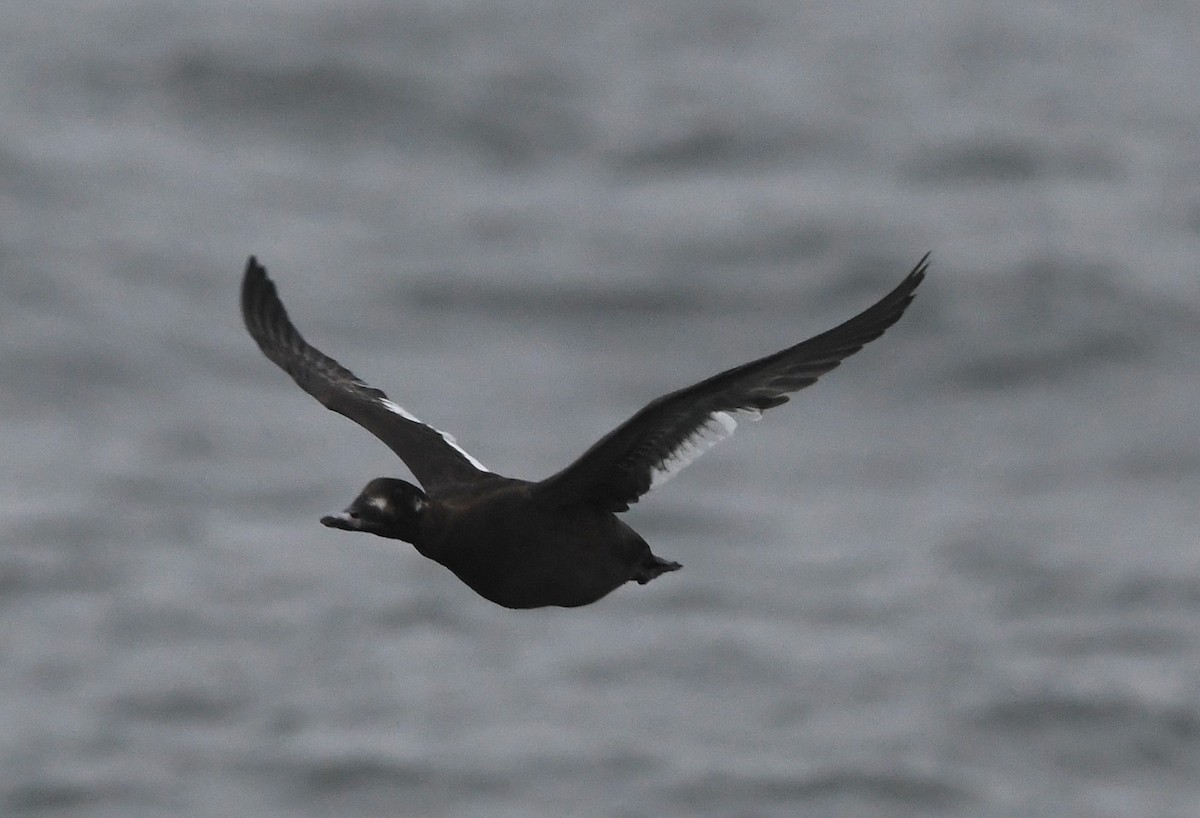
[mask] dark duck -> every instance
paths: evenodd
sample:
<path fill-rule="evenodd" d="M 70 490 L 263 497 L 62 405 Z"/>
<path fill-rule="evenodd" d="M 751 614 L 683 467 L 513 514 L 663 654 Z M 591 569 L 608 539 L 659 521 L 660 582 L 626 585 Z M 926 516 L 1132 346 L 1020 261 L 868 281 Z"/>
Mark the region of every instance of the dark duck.
<path fill-rule="evenodd" d="M 928 253 L 897 287 L 872 306 L 837 327 L 795 345 L 655 399 L 593 445 L 565 469 L 539 482 L 504 477 L 489 470 L 457 444 L 453 437 L 426 424 L 309 343 L 292 324 L 264 267 L 253 256 L 248 260 L 241 291 L 241 309 L 247 329 L 264 354 L 325 407 L 363 426 L 399 456 L 423 488 L 393 477 L 372 479 L 344 512 L 324 517 L 321 524 L 332 528 L 369 533 L 410 543 L 423 555 L 445 566 L 485 599 L 509 608 L 589 605 L 630 580 L 642 584 L 682 566 L 654 555 L 645 540 L 616 516 L 734 430 L 740 420 L 760 418 L 762 412 L 788 402 L 789 394 L 808 386 L 880 335 L 901 317 L 926 273 Z"/>

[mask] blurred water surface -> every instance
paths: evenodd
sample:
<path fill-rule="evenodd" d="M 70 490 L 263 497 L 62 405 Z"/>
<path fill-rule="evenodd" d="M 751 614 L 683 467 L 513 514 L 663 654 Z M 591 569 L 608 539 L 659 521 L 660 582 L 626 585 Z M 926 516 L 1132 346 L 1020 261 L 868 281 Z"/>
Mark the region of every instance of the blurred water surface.
<path fill-rule="evenodd" d="M 1194 816 L 1200 799 L 1200 275 L 1199 5 L 1189 2 L 1024 3 L 560 2 L 51 2 L 0 9 L 0 400 L 5 468 L 0 486 L 0 812 L 14 816 L 793 816 Z M 315 342 L 503 473 L 548 476 L 652 397 L 832 326 L 889 289 L 928 248 L 935 267 L 908 316 L 880 342 L 656 492 L 628 516 L 656 550 L 687 569 L 577 611 L 508 612 L 490 605 L 407 547 L 321 529 L 316 518 L 345 504 L 372 475 L 406 473 L 382 445 L 306 397 L 259 354 L 240 326 L 235 299 L 244 257 L 255 251 L 271 270 L 298 325 Z"/>

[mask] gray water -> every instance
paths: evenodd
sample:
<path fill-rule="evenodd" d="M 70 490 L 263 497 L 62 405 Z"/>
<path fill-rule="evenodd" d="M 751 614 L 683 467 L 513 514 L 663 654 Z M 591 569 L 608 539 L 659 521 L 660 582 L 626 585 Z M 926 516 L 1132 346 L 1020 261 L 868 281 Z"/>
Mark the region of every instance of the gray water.
<path fill-rule="evenodd" d="M 6 3 L 0 13 L 0 411 L 4 420 L 0 560 L 0 814 L 15 816 L 1055 816 L 1197 816 L 1200 782 L 1200 4 L 1177 2 L 537 2 L 178 2 Z M 908 315 L 883 339 L 646 498 L 626 518 L 681 571 L 578 610 L 503 611 L 404 545 L 320 528 L 373 475 L 408 475 L 381 443 L 303 395 L 246 337 L 235 308 L 240 271 L 252 251 L 268 265 L 297 324 L 312 340 L 503 474 L 548 476 L 654 396 L 831 327 L 887 291 L 931 248 L 934 268 Z"/>

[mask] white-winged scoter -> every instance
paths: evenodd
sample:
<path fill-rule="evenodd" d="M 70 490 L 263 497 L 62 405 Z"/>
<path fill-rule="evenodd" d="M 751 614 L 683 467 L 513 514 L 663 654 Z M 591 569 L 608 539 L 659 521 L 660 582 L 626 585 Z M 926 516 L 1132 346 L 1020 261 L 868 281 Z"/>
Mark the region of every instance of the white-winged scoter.
<path fill-rule="evenodd" d="M 893 291 L 854 318 L 813 338 L 653 400 L 630 419 L 603 437 L 568 467 L 538 483 L 496 475 L 457 445 L 453 437 L 424 423 L 307 342 L 293 326 L 264 267 L 249 257 L 240 294 L 244 325 L 267 357 L 287 372 L 307 394 L 370 431 L 397 454 L 424 488 L 393 478 L 374 478 L 344 512 L 321 518 L 325 526 L 407 541 L 425 556 L 444 565 L 483 597 L 508 608 L 587 605 L 632 579 L 641 584 L 682 566 L 655 556 L 645 541 L 616 515 L 735 430 L 739 419 L 758 419 L 764 410 L 786 403 L 789 393 L 806 388 L 899 320 L 924 277 L 928 263 L 928 253 Z"/>

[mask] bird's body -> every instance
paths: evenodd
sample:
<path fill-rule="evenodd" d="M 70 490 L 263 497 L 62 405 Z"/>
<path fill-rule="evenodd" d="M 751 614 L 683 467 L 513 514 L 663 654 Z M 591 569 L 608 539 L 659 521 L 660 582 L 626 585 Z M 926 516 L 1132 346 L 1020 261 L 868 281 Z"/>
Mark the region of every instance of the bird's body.
<path fill-rule="evenodd" d="M 373 479 L 344 512 L 321 519 L 326 526 L 409 541 L 421 554 L 444 565 L 480 595 L 506 608 L 574 607 L 594 602 L 629 580 L 643 584 L 681 565 L 655 556 L 643 539 L 617 516 L 651 488 L 663 482 L 737 427 L 739 419 L 757 419 L 763 411 L 788 401 L 788 394 L 809 385 L 899 319 L 924 275 L 927 257 L 888 296 L 844 324 L 809 340 L 660 397 L 601 439 L 568 467 L 542 481 L 533 482 L 496 475 L 463 450 L 451 436 L 425 424 L 306 341 L 293 326 L 264 268 L 251 256 L 242 284 L 242 312 L 247 328 L 264 353 L 325 406 L 348 417 L 376 435 L 401 457 L 425 490 L 393 477 Z"/>
<path fill-rule="evenodd" d="M 430 503 L 424 514 L 421 535 L 414 544 L 419 552 L 452 570 L 464 583 L 489 600 L 511 609 L 551 606 L 576 607 L 594 602 L 629 580 L 645 582 L 664 571 L 679 568 L 654 556 L 643 539 L 612 512 L 582 504 L 560 507 L 540 500 L 527 481 L 498 477 L 459 495 L 452 491 Z"/>

